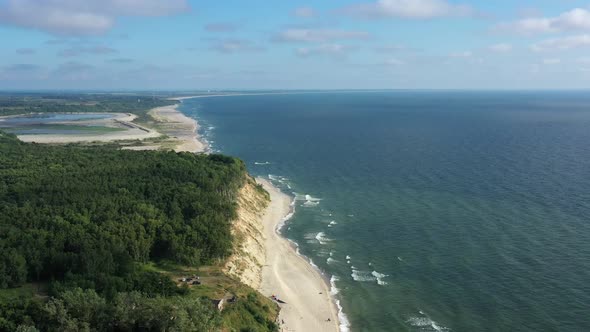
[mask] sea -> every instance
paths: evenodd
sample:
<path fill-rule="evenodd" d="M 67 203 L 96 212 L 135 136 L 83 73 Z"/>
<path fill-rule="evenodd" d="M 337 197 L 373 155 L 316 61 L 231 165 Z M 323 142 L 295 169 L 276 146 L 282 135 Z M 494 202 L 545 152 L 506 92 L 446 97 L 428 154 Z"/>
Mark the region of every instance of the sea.
<path fill-rule="evenodd" d="M 298 249 L 329 279 L 340 309 L 341 330 L 345 331 L 590 331 L 590 91 L 342 91 L 201 98 L 184 101 L 180 110 L 200 122 L 200 132 L 214 151 L 243 158 L 252 174 L 268 178 L 295 199 L 295 213 L 282 230 L 282 234 L 298 244 Z"/>

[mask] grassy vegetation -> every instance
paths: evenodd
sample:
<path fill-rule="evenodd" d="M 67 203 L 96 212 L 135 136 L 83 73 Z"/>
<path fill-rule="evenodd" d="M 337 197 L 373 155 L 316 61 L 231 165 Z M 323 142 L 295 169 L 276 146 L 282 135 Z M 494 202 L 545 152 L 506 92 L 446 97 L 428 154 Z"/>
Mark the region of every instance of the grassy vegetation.
<path fill-rule="evenodd" d="M 180 265 L 169 262 L 151 262 L 144 265 L 144 269 L 165 274 L 182 286 L 181 278 L 189 276 L 199 276 L 200 285 L 189 285 L 189 296 L 213 299 L 225 299 L 226 303 L 221 313 L 222 327 L 228 331 L 275 331 L 279 328 L 275 324 L 279 311 L 279 307 L 274 301 L 263 296 L 255 290 L 224 274 L 219 265 L 203 266 L 198 268 Z M 226 301 L 235 297 L 235 302 Z"/>

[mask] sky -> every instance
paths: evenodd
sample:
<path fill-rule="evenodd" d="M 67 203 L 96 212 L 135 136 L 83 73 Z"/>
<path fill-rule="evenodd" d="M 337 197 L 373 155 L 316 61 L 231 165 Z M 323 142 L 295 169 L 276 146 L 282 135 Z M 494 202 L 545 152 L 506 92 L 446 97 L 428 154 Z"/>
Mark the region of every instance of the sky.
<path fill-rule="evenodd" d="M 590 87 L 590 0 L 309 0 L 213 0 L 209 1 L 177 0 L 0 0 L 0 90 L 48 89 L 159 90 L 268 89 L 586 89 Z"/>

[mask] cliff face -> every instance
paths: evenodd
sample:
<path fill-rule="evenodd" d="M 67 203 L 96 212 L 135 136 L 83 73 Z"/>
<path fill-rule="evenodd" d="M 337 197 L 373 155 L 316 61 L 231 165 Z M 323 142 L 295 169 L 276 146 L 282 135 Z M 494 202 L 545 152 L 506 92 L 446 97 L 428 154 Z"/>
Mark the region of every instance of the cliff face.
<path fill-rule="evenodd" d="M 269 201 L 269 196 L 262 188 L 258 187 L 254 179 L 248 178 L 245 185 L 240 190 L 238 200 L 238 218 L 234 221 L 232 231 L 235 241 L 234 253 L 228 260 L 224 267 L 224 272 L 229 275 L 238 279 L 243 283 L 255 289 L 259 288 L 261 281 L 262 266 L 266 263 L 266 253 L 264 245 L 265 239 L 263 233 L 262 216 Z"/>

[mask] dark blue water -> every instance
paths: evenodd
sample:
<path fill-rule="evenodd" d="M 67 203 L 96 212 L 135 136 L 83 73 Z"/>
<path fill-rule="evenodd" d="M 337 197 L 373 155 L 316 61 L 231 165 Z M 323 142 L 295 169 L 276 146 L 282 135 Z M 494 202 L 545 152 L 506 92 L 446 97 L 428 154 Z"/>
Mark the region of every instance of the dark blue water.
<path fill-rule="evenodd" d="M 300 244 L 301 252 L 312 259 L 333 280 L 352 331 L 590 331 L 590 93 L 573 92 L 379 92 L 230 97 L 187 100 L 181 110 L 199 119 L 205 135 L 217 150 L 244 158 L 253 174 L 272 177 L 285 191 L 297 195 L 297 212 L 283 233 Z"/>

